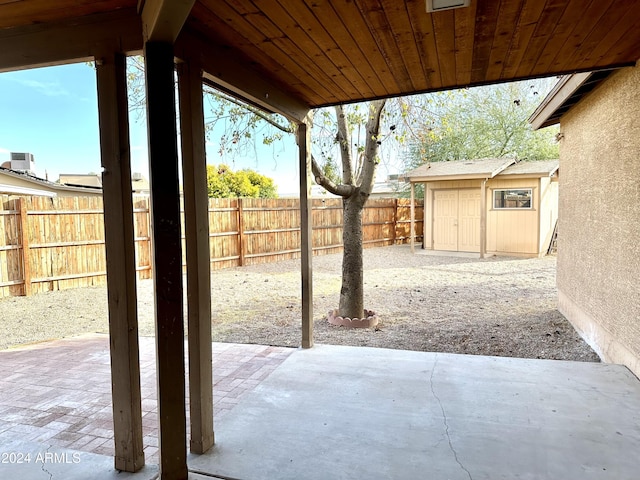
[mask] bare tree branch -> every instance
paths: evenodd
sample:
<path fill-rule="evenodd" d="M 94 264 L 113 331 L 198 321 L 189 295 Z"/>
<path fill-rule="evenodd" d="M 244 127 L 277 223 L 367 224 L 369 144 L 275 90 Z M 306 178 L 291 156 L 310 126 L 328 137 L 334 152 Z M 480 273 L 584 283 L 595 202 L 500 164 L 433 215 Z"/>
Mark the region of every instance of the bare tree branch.
<path fill-rule="evenodd" d="M 260 118 L 268 123 L 272 126 L 286 133 L 294 133 L 294 130 L 290 124 L 287 126 L 282 125 L 275 120 L 268 114 L 261 110 L 249 104 L 242 102 L 231 96 L 225 94 L 212 88 L 207 86 L 204 92 L 211 95 L 215 98 L 219 98 L 243 108 L 252 114 Z"/>
<path fill-rule="evenodd" d="M 386 100 L 383 99 L 371 102 L 369 118 L 366 125 L 367 139 L 363 159 L 363 166 L 358 183 L 361 191 L 369 195 L 372 189 L 378 161 L 377 157 L 380 140 L 379 134 L 380 124 L 380 120 L 385 104 Z"/>
<path fill-rule="evenodd" d="M 350 197 L 354 192 L 356 188 L 352 185 L 337 185 L 325 176 L 316 160 L 312 154 L 311 158 L 312 162 L 312 170 L 316 183 L 324 188 L 330 193 L 346 198 Z"/>
<path fill-rule="evenodd" d="M 335 107 L 338 131 L 336 136 L 341 154 L 342 164 L 342 180 L 345 185 L 353 185 L 353 165 L 351 153 L 351 136 L 347 124 L 344 110 L 342 104 Z"/>

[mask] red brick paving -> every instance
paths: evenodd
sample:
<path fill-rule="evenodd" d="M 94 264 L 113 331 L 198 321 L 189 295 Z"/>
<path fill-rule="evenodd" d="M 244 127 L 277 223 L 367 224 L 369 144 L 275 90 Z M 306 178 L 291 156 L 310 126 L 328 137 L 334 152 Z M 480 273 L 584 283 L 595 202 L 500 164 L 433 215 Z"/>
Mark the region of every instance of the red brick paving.
<path fill-rule="evenodd" d="M 106 455 L 114 455 L 113 440 L 109 346 L 107 335 L 86 335 L 77 337 L 46 342 L 0 351 L 0 442 L 16 439 L 38 442 L 49 445 Z M 293 352 L 291 348 L 250 345 L 213 343 L 214 405 L 214 423 L 236 405 L 245 393 L 252 390 L 282 363 Z M 147 464 L 157 463 L 157 406 L 155 368 L 155 339 L 142 336 L 140 343 L 143 442 Z"/>

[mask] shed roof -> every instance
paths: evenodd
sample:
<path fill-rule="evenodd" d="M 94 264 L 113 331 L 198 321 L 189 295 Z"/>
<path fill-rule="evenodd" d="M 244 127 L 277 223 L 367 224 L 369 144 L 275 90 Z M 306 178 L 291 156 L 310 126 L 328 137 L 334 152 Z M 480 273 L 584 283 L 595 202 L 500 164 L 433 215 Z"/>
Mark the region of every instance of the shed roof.
<path fill-rule="evenodd" d="M 513 164 L 508 167 L 499 174 L 501 176 L 508 175 L 537 176 L 535 177 L 547 176 L 551 176 L 559 169 L 559 160 L 555 159 L 556 160 L 532 161 L 524 161 Z"/>
<path fill-rule="evenodd" d="M 455 179 L 479 179 L 492 178 L 501 172 L 510 165 L 515 163 L 515 159 L 509 158 L 492 158 L 486 159 L 439 162 L 433 162 L 425 164 L 408 173 L 405 177 L 411 182 L 416 182 Z"/>

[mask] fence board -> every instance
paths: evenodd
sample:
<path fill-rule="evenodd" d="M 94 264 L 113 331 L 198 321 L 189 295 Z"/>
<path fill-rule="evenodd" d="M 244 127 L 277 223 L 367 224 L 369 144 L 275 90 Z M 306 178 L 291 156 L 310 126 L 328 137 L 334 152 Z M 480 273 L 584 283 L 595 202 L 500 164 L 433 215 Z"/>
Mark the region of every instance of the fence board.
<path fill-rule="evenodd" d="M 18 200 L 5 197 L 0 197 L 0 246 L 5 247 L 0 252 L 0 297 L 20 295 L 23 293 L 23 275 L 21 262 L 22 256 L 20 249 L 19 221 L 20 221 Z"/>
<path fill-rule="evenodd" d="M 100 285 L 106 282 L 106 262 L 104 248 L 104 229 L 102 199 L 94 197 L 74 197 L 60 198 L 0 196 L 0 298 L 28 293 L 29 287 L 25 283 L 25 264 L 32 293 L 61 289 Z M 217 269 L 300 258 L 300 216 L 298 199 L 209 199 L 210 249 L 211 269 Z M 408 243 L 410 226 L 410 199 L 370 199 L 363 213 L 363 231 L 365 247 Z M 315 255 L 342 252 L 342 199 L 314 199 L 312 203 L 313 247 Z M 139 278 L 151 278 L 152 274 L 149 197 L 133 197 L 136 258 L 136 269 Z M 422 202 L 416 205 L 416 232 L 422 231 Z M 27 213 L 21 211 L 21 201 Z M 22 225 L 26 225 L 23 235 Z"/>

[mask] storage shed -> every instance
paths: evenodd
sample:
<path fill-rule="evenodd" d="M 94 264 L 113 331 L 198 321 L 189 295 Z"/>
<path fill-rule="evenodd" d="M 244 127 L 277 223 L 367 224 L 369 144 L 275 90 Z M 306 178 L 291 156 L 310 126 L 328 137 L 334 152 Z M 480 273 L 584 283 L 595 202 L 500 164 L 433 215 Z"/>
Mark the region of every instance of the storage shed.
<path fill-rule="evenodd" d="M 413 196 L 416 184 L 424 184 L 424 249 L 463 252 L 478 252 L 482 258 L 486 254 L 512 255 L 532 257 L 546 255 L 556 226 L 558 206 L 558 160 L 522 162 L 517 162 L 513 159 L 495 158 L 470 161 L 436 162 L 423 165 L 408 173 L 407 178 L 410 182 Z"/>

